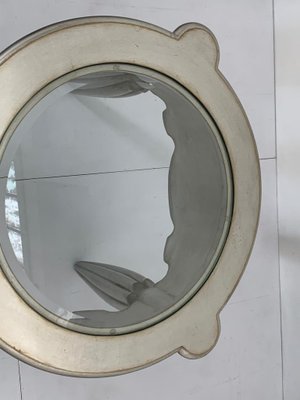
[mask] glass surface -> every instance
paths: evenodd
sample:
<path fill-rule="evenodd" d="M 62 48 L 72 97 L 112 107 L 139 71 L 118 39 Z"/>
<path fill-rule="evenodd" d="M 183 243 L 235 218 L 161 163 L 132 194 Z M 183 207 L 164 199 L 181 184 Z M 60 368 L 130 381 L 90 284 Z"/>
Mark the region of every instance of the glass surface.
<path fill-rule="evenodd" d="M 4 269 L 23 298 L 42 314 L 69 328 L 90 333 L 115 334 L 143 328 L 164 318 L 178 309 L 199 289 L 214 267 L 226 238 L 231 216 L 232 187 L 229 164 L 225 148 L 215 125 L 203 108 L 182 86 L 160 74 L 140 67 L 107 65 L 86 69 L 48 93 L 27 113 L 11 136 L 0 164 L 1 203 L 3 208 L 0 235 L 1 245 L 9 270 Z"/>

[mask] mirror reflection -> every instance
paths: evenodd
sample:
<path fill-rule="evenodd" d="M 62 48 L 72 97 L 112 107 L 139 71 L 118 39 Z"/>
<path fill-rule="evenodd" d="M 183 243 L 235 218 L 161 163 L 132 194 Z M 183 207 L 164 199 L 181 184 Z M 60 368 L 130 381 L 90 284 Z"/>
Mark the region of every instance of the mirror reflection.
<path fill-rule="evenodd" d="M 214 267 L 224 244 L 230 223 L 232 190 L 229 163 L 225 148 L 215 125 L 207 113 L 184 88 L 161 75 L 138 67 L 116 65 L 101 67 L 91 72 L 87 71 L 57 87 L 36 104 L 20 123 L 12 135 L 0 164 L 1 203 L 4 208 L 0 233 L 1 246 L 9 268 L 19 283 L 22 296 L 46 317 L 59 317 L 67 327 L 90 332 L 119 333 L 142 328 L 162 319 L 179 308 L 199 289 Z"/>

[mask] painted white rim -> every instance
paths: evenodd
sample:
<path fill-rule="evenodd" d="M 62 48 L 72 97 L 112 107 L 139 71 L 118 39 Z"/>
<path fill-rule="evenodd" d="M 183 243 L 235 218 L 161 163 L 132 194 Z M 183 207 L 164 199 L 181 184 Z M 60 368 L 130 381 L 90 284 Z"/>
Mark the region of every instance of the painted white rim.
<path fill-rule="evenodd" d="M 62 22 L 43 29 L 25 38 L 5 51 L 0 57 L 0 85 L 1 89 L 0 106 L 2 113 L 0 119 L 0 156 L 2 156 L 9 138 L 9 132 L 13 131 L 24 108 L 36 95 L 44 97 L 46 86 L 68 74 L 89 66 L 110 63 L 135 65 L 161 72 L 187 89 L 205 108 L 220 130 L 231 162 L 234 186 L 234 197 L 232 221 L 225 245 L 215 268 L 201 289 L 179 310 L 162 321 L 143 330 L 116 336 L 96 336 L 69 330 L 44 317 L 27 304 L 12 286 L 6 275 L 0 272 L 0 344 L 3 349 L 26 362 L 49 371 L 76 376 L 99 376 L 119 374 L 149 365 L 177 351 L 190 358 L 203 356 L 215 345 L 219 332 L 219 313 L 237 285 L 249 257 L 256 233 L 260 204 L 260 172 L 256 148 L 251 129 L 244 112 L 236 96 L 217 68 L 219 52 L 216 40 L 206 27 L 194 23 L 181 26 L 173 33 L 140 21 L 109 17 L 90 17 Z M 0 261 L 5 271 L 10 270 L 1 251 Z"/>

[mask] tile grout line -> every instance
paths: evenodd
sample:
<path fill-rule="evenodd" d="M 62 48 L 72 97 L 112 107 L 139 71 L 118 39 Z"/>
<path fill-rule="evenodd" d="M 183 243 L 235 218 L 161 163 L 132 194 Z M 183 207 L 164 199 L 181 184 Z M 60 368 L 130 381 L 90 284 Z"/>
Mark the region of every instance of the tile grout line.
<path fill-rule="evenodd" d="M 276 160 L 278 156 L 277 137 L 277 92 L 276 87 L 277 89 L 276 82 L 276 51 L 275 24 L 275 0 L 272 0 L 272 11 L 273 31 L 272 39 L 273 41 L 273 76 L 274 94 L 273 98 L 274 104 L 274 118 L 275 124 L 274 122 L 275 140 L 275 154 Z"/>
<path fill-rule="evenodd" d="M 27 178 L 15 179 L 16 182 L 33 180 L 52 179 L 64 178 L 73 177 L 78 177 L 85 176 L 100 175 L 111 174 L 122 173 L 135 172 L 152 171 L 165 169 L 169 169 L 169 166 L 163 166 L 159 167 L 141 168 L 140 168 L 125 170 L 105 171 L 82 173 L 77 174 L 61 175 L 46 176 Z M 269 157 L 263 157 L 259 158 L 259 161 L 272 160 L 276 160 L 276 154 L 275 156 Z M 5 176 L 0 176 L 0 179 L 6 179 L 9 177 Z"/>
<path fill-rule="evenodd" d="M 85 176 L 100 175 L 110 174 L 123 173 L 134 172 L 153 171 L 165 169 L 169 169 L 169 166 L 162 166 L 160 167 L 139 168 L 133 169 L 124 170 L 104 171 L 95 172 L 83 173 L 76 174 L 62 175 L 57 175 L 49 176 L 35 177 L 29 178 L 13 179 L 18 182 L 23 181 L 35 180 L 50 179 L 62 178 L 77 177 Z M 0 176 L 0 179 L 6 179 L 9 177 L 5 176 Z"/>
<path fill-rule="evenodd" d="M 20 395 L 20 399 L 23 400 L 22 385 L 21 370 L 20 366 L 20 362 L 19 360 L 17 361 L 18 365 L 18 371 L 19 383 Z"/>
<path fill-rule="evenodd" d="M 273 31 L 273 51 L 274 85 L 274 102 L 275 136 L 276 172 L 275 170 L 276 178 L 276 194 L 277 206 L 276 210 L 277 214 L 277 226 L 278 266 L 279 297 L 280 331 L 280 341 L 281 363 L 281 380 L 282 400 L 286 399 L 285 398 L 284 381 L 284 366 L 283 331 L 283 324 L 282 301 L 282 294 L 281 273 L 280 250 L 280 233 L 279 210 L 279 204 L 278 175 L 278 157 L 277 118 L 277 90 L 276 71 L 277 73 L 276 64 L 276 40 L 275 25 L 276 27 L 275 18 L 275 0 L 272 0 L 272 9 Z"/>

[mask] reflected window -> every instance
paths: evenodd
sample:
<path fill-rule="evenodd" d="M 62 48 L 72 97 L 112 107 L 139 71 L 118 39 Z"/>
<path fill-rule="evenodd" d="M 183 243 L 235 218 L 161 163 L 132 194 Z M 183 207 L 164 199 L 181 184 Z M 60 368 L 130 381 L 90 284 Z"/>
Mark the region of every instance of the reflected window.
<path fill-rule="evenodd" d="M 15 255 L 18 261 L 23 265 L 23 252 L 21 230 L 20 223 L 19 206 L 17 194 L 16 181 L 15 169 L 14 162 L 12 162 L 9 169 L 6 189 L 5 206 L 5 217 L 8 233 L 9 239 L 13 249 Z"/>

